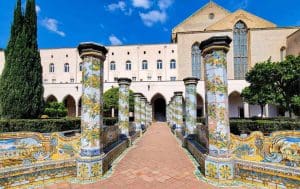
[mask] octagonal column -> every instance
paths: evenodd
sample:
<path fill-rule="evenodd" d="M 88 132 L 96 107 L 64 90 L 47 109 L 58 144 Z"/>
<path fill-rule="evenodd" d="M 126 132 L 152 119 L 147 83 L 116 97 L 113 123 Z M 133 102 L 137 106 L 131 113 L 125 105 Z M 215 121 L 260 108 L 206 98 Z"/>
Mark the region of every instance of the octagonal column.
<path fill-rule="evenodd" d="M 147 99 L 144 97 L 143 97 L 139 100 L 141 100 L 141 125 L 146 128 L 146 103 Z"/>
<path fill-rule="evenodd" d="M 183 92 L 174 92 L 175 107 L 174 108 L 175 117 L 176 131 L 181 132 L 182 132 L 183 124 L 183 103 L 182 98 Z"/>
<path fill-rule="evenodd" d="M 131 80 L 127 78 L 120 78 L 118 79 L 119 89 L 119 102 L 118 100 L 119 108 L 118 116 L 119 122 L 119 127 L 121 131 L 121 134 L 126 135 L 128 138 L 129 136 L 129 87 L 131 83 Z"/>
<path fill-rule="evenodd" d="M 78 47 L 79 54 L 83 61 L 83 81 L 82 90 L 83 94 L 82 99 L 81 131 L 81 136 L 80 151 L 79 156 L 77 159 L 77 177 L 81 180 L 86 179 L 90 179 L 102 176 L 102 163 L 104 154 L 102 149 L 103 145 L 100 137 L 103 124 L 102 110 L 103 100 L 103 63 L 105 59 L 107 53 L 107 49 L 103 46 L 95 43 L 81 43 Z"/>
<path fill-rule="evenodd" d="M 231 158 L 230 147 L 230 133 L 228 109 L 228 94 L 227 90 L 228 86 L 227 75 L 227 54 L 231 40 L 228 36 L 218 36 L 216 37 L 212 37 L 207 40 L 202 42 L 200 46 L 204 60 L 205 70 L 205 83 L 206 109 L 206 125 L 208 126 L 209 138 L 209 155 L 205 162 L 205 172 L 206 176 L 216 179 L 223 180 L 233 179 L 233 162 Z M 216 170 L 215 172 L 211 172 L 212 168 Z"/>
<path fill-rule="evenodd" d="M 188 77 L 190 78 L 186 78 L 183 80 L 185 85 L 185 107 L 186 111 L 185 124 L 186 131 L 185 135 L 187 136 L 188 135 L 195 134 L 197 119 L 197 102 L 196 89 L 199 79 L 194 77 Z"/>
<path fill-rule="evenodd" d="M 136 130 L 136 132 L 140 132 L 141 130 L 141 103 L 140 99 L 142 95 L 139 93 L 134 93 L 134 118 Z"/>

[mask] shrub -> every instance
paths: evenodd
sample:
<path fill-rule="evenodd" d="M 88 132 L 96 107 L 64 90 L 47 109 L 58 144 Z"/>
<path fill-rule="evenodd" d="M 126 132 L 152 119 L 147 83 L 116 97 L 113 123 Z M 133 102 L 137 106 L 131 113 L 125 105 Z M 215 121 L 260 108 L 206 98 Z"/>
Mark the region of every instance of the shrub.
<path fill-rule="evenodd" d="M 70 118 L 66 119 L 67 118 L 63 119 L 1 119 L 0 122 L 0 133 L 5 132 L 38 132 L 45 133 L 56 132 L 60 132 L 69 130 L 73 130 L 80 129 L 80 119 L 76 118 Z"/>
<path fill-rule="evenodd" d="M 44 109 L 44 114 L 47 115 L 52 118 L 57 118 L 66 117 L 67 115 L 67 110 L 63 103 L 55 102 L 51 102 L 47 104 L 45 110 Z"/>
<path fill-rule="evenodd" d="M 71 130 L 76 130 L 80 129 L 81 122 L 80 118 L 65 118 L 61 119 L 0 119 L 0 133 L 7 132 L 39 132 L 43 133 L 60 132 Z M 104 118 L 103 121 L 104 125 L 109 126 L 116 124 L 118 120 L 117 118 Z"/>
<path fill-rule="evenodd" d="M 248 134 L 255 131 L 260 131 L 267 135 L 271 133 L 276 131 L 291 130 L 300 130 L 300 120 L 298 119 L 294 119 L 283 117 L 278 117 L 276 118 L 262 118 L 264 119 L 258 118 L 247 118 L 243 119 L 239 118 L 231 118 L 230 121 L 230 130 L 232 134 L 239 135 L 244 133 Z M 197 118 L 197 122 L 205 124 L 205 118 Z"/>

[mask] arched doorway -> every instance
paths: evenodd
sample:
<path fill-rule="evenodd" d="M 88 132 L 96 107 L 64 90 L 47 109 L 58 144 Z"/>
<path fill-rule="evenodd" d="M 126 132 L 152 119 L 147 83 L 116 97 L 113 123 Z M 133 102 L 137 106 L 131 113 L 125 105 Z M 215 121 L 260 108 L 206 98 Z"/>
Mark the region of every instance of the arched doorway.
<path fill-rule="evenodd" d="M 78 104 L 78 116 L 81 116 L 82 102 L 82 98 L 80 98 Z"/>
<path fill-rule="evenodd" d="M 76 115 L 76 104 L 74 98 L 71 96 L 69 95 L 65 97 L 63 101 L 64 104 L 68 111 L 68 114 L 66 114 L 70 117 L 75 117 Z"/>
<path fill-rule="evenodd" d="M 243 102 L 239 92 L 238 92 L 235 91 L 230 94 L 228 100 L 229 98 L 229 117 L 236 118 L 244 118 L 244 111 Z"/>
<path fill-rule="evenodd" d="M 57 102 L 57 98 L 53 95 L 51 95 L 46 98 L 46 103 Z"/>
<path fill-rule="evenodd" d="M 203 97 L 202 99 L 201 95 L 197 94 L 197 117 L 204 117 L 204 106 Z"/>
<path fill-rule="evenodd" d="M 154 121 L 156 121 L 165 122 L 166 120 L 166 101 L 164 97 L 160 94 L 156 94 L 156 96 L 155 94 L 151 101 L 153 112 L 153 117 Z"/>

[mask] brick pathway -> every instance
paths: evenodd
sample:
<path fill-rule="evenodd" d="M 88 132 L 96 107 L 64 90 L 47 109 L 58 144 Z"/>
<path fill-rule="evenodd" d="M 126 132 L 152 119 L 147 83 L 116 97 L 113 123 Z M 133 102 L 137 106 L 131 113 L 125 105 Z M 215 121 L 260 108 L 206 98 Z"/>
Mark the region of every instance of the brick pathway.
<path fill-rule="evenodd" d="M 88 185 L 73 185 L 65 183 L 45 187 L 48 189 L 64 188 L 81 189 L 85 188 L 90 189 L 94 188 L 103 189 L 153 189 L 163 189 L 168 188 L 175 189 L 179 188 L 183 189 L 206 188 L 204 189 L 216 188 L 198 180 L 194 174 L 193 174 L 196 168 L 186 154 L 174 137 L 165 123 L 157 123 L 152 125 L 142 138 L 133 146 L 121 161 L 117 164 L 113 173 L 110 177 L 97 183 Z"/>

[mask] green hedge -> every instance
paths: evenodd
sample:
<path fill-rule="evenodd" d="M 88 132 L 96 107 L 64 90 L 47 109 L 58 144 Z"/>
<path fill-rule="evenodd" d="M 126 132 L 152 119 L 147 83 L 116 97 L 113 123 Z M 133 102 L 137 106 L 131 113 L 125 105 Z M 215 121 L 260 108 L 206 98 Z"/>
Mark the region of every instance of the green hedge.
<path fill-rule="evenodd" d="M 238 135 L 243 134 L 241 133 L 246 133 L 248 134 L 254 131 L 260 131 L 267 135 L 271 133 L 276 131 L 291 130 L 300 130 L 300 121 L 298 120 L 265 120 L 267 119 L 260 120 L 240 119 L 231 119 L 230 122 L 230 127 L 231 133 Z"/>
<path fill-rule="evenodd" d="M 248 134 L 254 131 L 260 131 L 267 135 L 271 133 L 276 131 L 291 130 L 300 130 L 300 120 L 298 119 L 294 119 L 282 117 L 277 117 L 279 118 L 262 118 L 264 119 L 258 118 L 247 118 L 243 119 L 237 118 L 231 118 L 230 121 L 230 127 L 231 133 L 238 135 L 239 135 L 243 133 L 247 133 Z M 205 118 L 197 118 L 197 122 L 205 124 Z"/>
<path fill-rule="evenodd" d="M 75 130 L 80 129 L 80 118 L 63 118 L 61 119 L 9 119 L 11 120 L 4 119 L 0 119 L 0 133 L 7 132 L 40 132 L 42 133 L 59 132 L 71 130 Z M 103 119 L 104 125 L 108 126 L 113 125 L 117 122 L 117 118 L 105 118 Z"/>
<path fill-rule="evenodd" d="M 20 119 L 0 120 L 0 132 L 19 132 L 23 131 L 34 132 L 48 133 L 53 132 L 58 132 L 70 130 L 75 130 L 80 128 L 80 119 L 76 118 L 66 118 L 62 119 L 27 119 L 29 120 L 24 119 Z"/>

